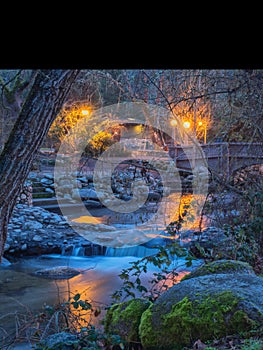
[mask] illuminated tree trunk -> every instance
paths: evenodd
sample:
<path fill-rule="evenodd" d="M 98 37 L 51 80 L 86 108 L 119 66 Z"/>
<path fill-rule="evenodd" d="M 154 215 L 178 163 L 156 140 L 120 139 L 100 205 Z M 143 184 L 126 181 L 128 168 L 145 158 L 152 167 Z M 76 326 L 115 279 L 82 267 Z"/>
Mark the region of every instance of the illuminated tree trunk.
<path fill-rule="evenodd" d="M 53 121 L 62 107 L 68 95 L 71 85 L 75 80 L 79 72 L 76 70 L 40 70 L 36 75 L 31 89 L 26 99 L 16 122 L 0 156 L 0 264 L 4 251 L 4 246 L 6 241 L 8 225 L 14 207 L 18 196 L 27 177 L 34 159 Z"/>

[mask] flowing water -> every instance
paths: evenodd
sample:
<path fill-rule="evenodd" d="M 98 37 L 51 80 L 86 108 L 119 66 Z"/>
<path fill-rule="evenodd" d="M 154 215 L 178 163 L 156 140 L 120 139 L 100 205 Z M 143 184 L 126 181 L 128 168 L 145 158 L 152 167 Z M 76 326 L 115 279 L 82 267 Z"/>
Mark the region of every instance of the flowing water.
<path fill-rule="evenodd" d="M 0 296 L 1 300 L 0 315 L 0 340 L 8 336 L 14 336 L 16 331 L 16 325 L 27 315 L 33 315 L 37 312 L 43 311 L 44 305 L 53 305 L 68 300 L 70 294 L 72 296 L 77 293 L 81 293 L 81 298 L 88 300 L 94 305 L 101 308 L 102 312 L 99 318 L 93 320 L 93 323 L 100 328 L 100 322 L 105 312 L 104 308 L 112 303 L 111 294 L 121 286 L 121 281 L 118 275 L 122 269 L 129 267 L 131 261 L 139 260 L 136 256 L 124 256 L 128 251 L 122 252 L 118 250 L 119 257 L 113 255 L 117 252 L 112 251 L 108 251 L 108 256 L 79 257 L 75 256 L 66 257 L 61 255 L 50 255 L 24 259 L 5 267 L 0 267 Z M 51 268 L 61 266 L 66 266 L 78 269 L 82 273 L 72 278 L 64 280 L 60 279 L 54 280 L 41 277 L 34 274 L 35 272 L 44 268 Z M 184 260 L 176 258 L 173 265 L 178 267 L 181 276 L 188 272 L 183 266 Z M 153 266 L 150 266 L 149 270 L 143 277 L 143 281 L 146 285 L 153 272 L 159 270 Z M 138 251 L 138 255 L 143 255 L 147 251 Z M 195 264 L 200 264 L 200 261 Z M 148 254 L 150 250 L 148 247 Z"/>
<path fill-rule="evenodd" d="M 53 305 L 67 300 L 75 294 L 80 293 L 82 299 L 89 300 L 94 306 L 100 306 L 102 310 L 111 304 L 112 300 L 111 296 L 121 285 L 121 280 L 118 276 L 122 270 L 131 266 L 131 261 L 135 261 L 142 257 L 156 253 L 158 250 L 151 246 L 151 240 L 146 244 L 133 247 L 121 248 L 107 247 L 104 255 L 97 255 L 94 249 L 94 256 L 88 257 L 84 255 L 84 248 L 78 245 L 74 246 L 68 257 L 68 252 L 64 252 L 60 255 L 50 255 L 31 258 L 24 258 L 6 267 L 0 267 L 0 296 L 1 300 L 0 313 L 0 342 L 9 335 L 10 337 L 14 337 L 16 333 L 16 328 L 24 317 L 32 316 L 38 312 L 42 312 L 45 305 Z M 66 266 L 78 269 L 81 273 L 73 278 L 67 279 L 58 279 L 54 280 L 41 277 L 35 274 L 36 271 L 46 268 L 62 267 L 60 266 Z M 175 258 L 173 263 L 174 267 L 178 267 L 179 275 L 179 279 L 190 270 L 185 268 L 183 259 Z M 105 210 L 96 210 L 96 217 L 103 223 L 107 223 L 109 216 Z M 142 276 L 143 282 L 146 285 L 154 272 L 159 271 L 156 267 L 150 266 L 148 272 Z M 132 228 L 138 224 L 134 220 L 128 221 L 126 218 L 124 223 L 112 222 L 110 223 L 117 226 Z M 79 222 L 92 222 L 93 216 L 74 216 L 73 220 Z M 100 322 L 105 312 L 106 311 L 102 311 L 101 316 L 92 321 L 96 326 L 101 327 Z M 167 238 L 160 236 L 156 239 L 161 241 Z M 202 261 L 196 261 L 194 265 L 199 265 Z M 2 344 L 1 349 L 6 349 Z M 196 224 L 191 221 L 191 225 Z M 192 198 L 188 197 L 188 201 Z"/>

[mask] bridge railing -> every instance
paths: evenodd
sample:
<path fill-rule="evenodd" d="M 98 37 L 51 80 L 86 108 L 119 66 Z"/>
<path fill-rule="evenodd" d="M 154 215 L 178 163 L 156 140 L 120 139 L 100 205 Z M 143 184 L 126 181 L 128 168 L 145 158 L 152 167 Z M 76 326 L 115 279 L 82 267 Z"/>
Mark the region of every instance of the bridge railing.
<path fill-rule="evenodd" d="M 201 164 L 203 155 L 210 169 L 215 171 L 219 174 L 228 179 L 235 170 L 241 167 L 263 162 L 263 143 L 255 143 L 233 142 L 229 143 L 225 142 L 218 143 L 200 145 L 203 152 L 202 154 L 196 150 L 199 148 L 193 145 L 181 146 L 175 146 L 173 151 L 174 157 L 173 157 L 176 162 L 178 168 L 190 170 L 194 164 Z M 189 161 L 189 157 L 193 157 L 196 161 Z"/>
<path fill-rule="evenodd" d="M 234 143 L 230 143 L 228 144 L 229 152 L 230 157 L 242 157 L 247 158 L 252 156 L 255 158 L 262 158 L 263 156 L 263 143 L 246 143 L 242 142 L 236 143 L 238 142 Z"/>

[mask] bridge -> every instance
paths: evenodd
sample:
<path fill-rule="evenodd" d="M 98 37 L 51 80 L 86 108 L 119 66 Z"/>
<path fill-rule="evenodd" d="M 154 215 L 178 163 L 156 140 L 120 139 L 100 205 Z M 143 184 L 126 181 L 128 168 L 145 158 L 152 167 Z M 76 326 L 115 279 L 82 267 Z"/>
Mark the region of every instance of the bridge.
<path fill-rule="evenodd" d="M 193 145 L 174 145 L 168 144 L 168 152 L 159 148 L 158 150 L 141 148 L 141 144 L 137 145 L 134 141 L 134 149 L 126 148 L 130 151 L 125 155 L 121 153 L 119 156 L 114 152 L 105 159 L 105 163 L 111 163 L 116 165 L 129 159 L 133 159 L 135 162 L 141 160 L 148 161 L 154 159 L 166 162 L 168 158 L 168 154 L 174 161 L 177 169 L 184 171 L 192 172 L 196 167 L 203 166 L 207 166 L 211 172 L 214 172 L 227 181 L 234 175 L 237 170 L 253 165 L 263 164 L 263 143 L 259 143 L 230 142 L 232 143 L 223 142 Z M 87 167 L 91 166 L 90 170 L 93 170 L 94 164 L 90 165 L 90 160 L 86 159 L 83 165 Z"/>
<path fill-rule="evenodd" d="M 215 172 L 227 180 L 238 170 L 245 167 L 257 164 L 263 164 L 263 143 L 226 143 L 213 143 L 200 145 L 204 156 L 210 170 Z M 196 146 L 169 146 L 169 153 L 176 163 L 177 168 L 191 171 L 194 163 L 199 164 L 203 164 L 201 152 L 196 151 Z M 194 162 L 189 161 L 189 154 L 193 161 Z"/>
<path fill-rule="evenodd" d="M 225 142 L 221 142 L 217 143 L 213 143 L 198 145 L 178 145 L 168 144 L 168 152 L 170 156 L 175 162 L 177 168 L 183 171 L 192 171 L 195 167 L 207 165 L 209 169 L 222 177 L 226 180 L 229 180 L 235 173 L 239 169 L 252 165 L 263 164 L 263 143 L 255 143 L 233 142 L 229 143 Z M 143 159 L 145 160 L 153 158 L 163 160 L 167 159 L 167 151 L 148 149 L 135 149 L 139 145 L 134 145 L 134 150 L 132 150 L 132 158 L 137 159 Z"/>

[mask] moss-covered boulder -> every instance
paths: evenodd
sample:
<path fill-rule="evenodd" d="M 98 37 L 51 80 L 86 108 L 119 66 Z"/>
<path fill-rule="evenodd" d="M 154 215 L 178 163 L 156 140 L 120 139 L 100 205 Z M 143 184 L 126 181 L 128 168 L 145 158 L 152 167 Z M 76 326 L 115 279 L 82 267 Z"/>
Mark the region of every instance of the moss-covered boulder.
<path fill-rule="evenodd" d="M 233 273 L 238 274 L 236 273 L 255 275 L 255 273 L 252 267 L 248 263 L 240 261 L 234 260 L 219 260 L 204 264 L 198 267 L 193 271 L 189 274 L 185 275 L 182 280 L 193 278 L 206 275 L 217 274 L 226 274 Z"/>
<path fill-rule="evenodd" d="M 146 309 L 150 306 L 150 302 L 142 299 L 134 299 L 129 301 L 113 305 L 112 307 L 108 309 L 103 321 L 105 332 L 108 334 L 116 334 L 120 336 L 124 340 L 130 343 L 139 341 L 139 330 L 138 332 L 141 316 Z"/>
<path fill-rule="evenodd" d="M 247 273 L 237 273 L 223 273 L 206 275 L 184 280 L 174 286 L 158 298 L 156 302 L 149 307 L 142 315 L 139 330 L 140 339 L 144 349 L 172 350 L 181 349 L 185 346 L 192 346 L 197 339 L 201 339 L 203 342 L 228 335 L 254 331 L 262 332 L 263 318 L 263 278 Z"/>

